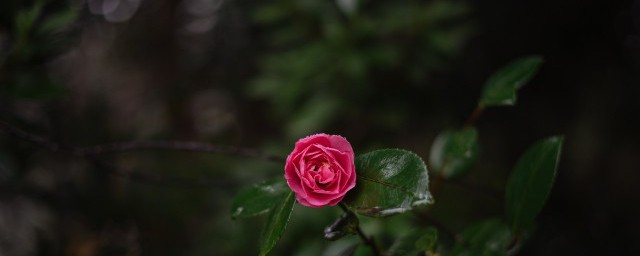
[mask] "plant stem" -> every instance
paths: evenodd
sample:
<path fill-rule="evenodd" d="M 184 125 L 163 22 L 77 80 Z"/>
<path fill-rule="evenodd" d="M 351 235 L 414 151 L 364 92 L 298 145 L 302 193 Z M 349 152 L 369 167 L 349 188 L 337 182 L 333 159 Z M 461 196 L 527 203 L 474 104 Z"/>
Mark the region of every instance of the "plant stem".
<path fill-rule="evenodd" d="M 98 156 L 106 154 L 138 150 L 170 150 L 196 152 L 206 152 L 253 158 L 281 163 L 285 161 L 283 157 L 265 154 L 259 151 L 252 149 L 223 145 L 219 145 L 197 142 L 173 141 L 138 141 L 106 144 L 84 147 L 63 145 L 48 138 L 25 131 L 0 120 L 0 130 L 16 138 L 33 144 L 51 152 L 85 159 L 92 162 L 97 170 L 107 171 L 113 175 L 137 182 L 158 185 L 185 188 L 220 187 L 226 186 L 234 182 L 218 178 L 210 179 L 188 179 L 183 177 L 162 175 L 156 173 L 136 171 L 128 169 L 123 169 L 98 158 Z"/>
<path fill-rule="evenodd" d="M 74 148 L 73 154 L 81 156 L 92 156 L 111 153 L 140 150 L 171 150 L 197 152 L 206 152 L 254 158 L 277 162 L 283 162 L 287 160 L 280 156 L 268 155 L 256 150 L 252 149 L 238 147 L 225 145 L 219 145 L 199 142 L 183 141 L 133 141 L 129 142 L 125 142 L 104 144 L 85 147 Z"/>
<path fill-rule="evenodd" d="M 470 126 L 474 124 L 475 122 L 480 116 L 484 110 L 484 106 L 479 104 L 478 104 L 471 114 L 464 123 L 463 126 L 465 128 Z"/>
<path fill-rule="evenodd" d="M 378 256 L 382 255 L 380 250 L 377 245 L 373 237 L 369 237 L 365 235 L 360 226 L 358 221 L 358 225 L 356 227 L 356 232 L 364 244 L 370 247 L 374 254 L 374 255 Z M 340 208 L 346 213 L 349 214 L 353 214 L 355 217 L 355 213 L 354 213 L 346 207 L 343 203 L 339 203 Z"/>
<path fill-rule="evenodd" d="M 212 144 L 208 143 L 187 141 L 136 141 L 102 144 L 84 147 L 76 146 L 63 146 L 47 138 L 30 133 L 8 124 L 0 120 L 0 129 L 17 138 L 27 141 L 45 148 L 53 152 L 59 152 L 68 153 L 75 156 L 85 157 L 89 157 L 106 154 L 140 150 L 168 150 L 198 152 L 208 152 L 236 156 L 253 158 L 282 163 L 287 159 L 280 156 L 266 154 L 254 149 L 233 146 Z"/>
<path fill-rule="evenodd" d="M 521 233 L 517 232 L 512 235 L 512 238 L 510 243 L 507 247 L 506 252 L 507 250 L 507 255 L 515 255 L 518 251 L 522 237 Z"/>

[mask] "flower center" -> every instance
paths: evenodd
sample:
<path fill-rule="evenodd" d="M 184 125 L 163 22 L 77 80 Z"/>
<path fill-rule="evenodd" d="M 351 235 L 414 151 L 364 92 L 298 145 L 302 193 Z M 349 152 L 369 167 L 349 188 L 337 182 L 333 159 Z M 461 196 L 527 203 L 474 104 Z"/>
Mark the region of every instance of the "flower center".
<path fill-rule="evenodd" d="M 313 175 L 315 181 L 321 185 L 327 184 L 333 180 L 335 176 L 335 174 L 331 168 L 330 169 L 330 164 L 327 162 L 325 162 L 318 166 L 317 165 L 313 167 L 313 171 L 315 172 L 315 175 Z"/>

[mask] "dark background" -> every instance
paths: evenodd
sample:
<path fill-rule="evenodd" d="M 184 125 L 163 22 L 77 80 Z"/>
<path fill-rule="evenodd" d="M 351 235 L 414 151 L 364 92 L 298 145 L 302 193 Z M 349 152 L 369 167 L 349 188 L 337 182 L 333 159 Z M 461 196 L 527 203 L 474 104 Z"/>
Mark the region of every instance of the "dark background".
<path fill-rule="evenodd" d="M 255 255 L 263 218 L 231 221 L 228 206 L 239 187 L 282 174 L 282 163 L 201 153 L 165 151 L 122 152 L 88 159 L 46 149 L 49 142 L 65 148 L 112 142 L 152 139 L 198 141 L 260 149 L 268 153 L 285 156 L 299 137 L 319 132 L 341 134 L 350 140 L 357 153 L 387 147 L 411 149 L 427 160 L 432 141 L 441 130 L 460 126 L 474 108 L 485 81 L 498 68 L 519 57 L 538 53 L 546 59 L 537 76 L 519 91 L 515 107 L 488 108 L 477 122 L 482 152 L 471 173 L 458 183 L 446 183 L 431 215 L 456 232 L 479 220 L 502 215 L 502 199 L 464 190 L 470 186 L 501 194 L 511 168 L 525 149 L 536 141 L 552 135 L 565 134 L 565 142 L 554 188 L 533 234 L 518 254 L 527 255 L 639 255 L 639 237 L 640 127 L 640 1 L 391 1 L 361 0 L 354 12 L 331 1 L 217 1 L 213 0 L 93 1 L 42 1 L 43 7 L 30 26 L 26 17 L 37 1 L 4 1 L 0 6 L 0 121 L 48 139 L 48 143 L 32 143 L 6 132 L 0 133 L 0 255 Z M 314 210 L 297 207 L 291 223 L 273 255 L 333 255 L 344 243 L 323 241 L 322 228 L 340 213 L 337 209 Z M 363 228 L 387 247 L 395 234 L 417 223 L 411 218 L 395 217 L 381 220 L 366 219 Z M 74 22 L 54 25 L 57 14 Z M 49 22 L 54 29 L 42 32 Z"/>

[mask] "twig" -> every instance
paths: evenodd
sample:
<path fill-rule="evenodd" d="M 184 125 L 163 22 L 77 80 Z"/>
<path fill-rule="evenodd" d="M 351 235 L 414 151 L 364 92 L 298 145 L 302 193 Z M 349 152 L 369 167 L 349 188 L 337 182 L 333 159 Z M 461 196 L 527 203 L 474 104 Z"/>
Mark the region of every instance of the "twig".
<path fill-rule="evenodd" d="M 484 106 L 479 104 L 476 107 L 464 123 L 463 126 L 465 128 L 470 126 L 474 124 L 475 122 L 480 116 L 484 110 Z"/>
<path fill-rule="evenodd" d="M 171 186 L 178 187 L 207 187 L 224 185 L 229 182 L 218 178 L 214 179 L 187 179 L 180 177 L 168 176 L 145 172 L 137 172 L 130 170 L 125 170 L 118 168 L 114 165 L 98 158 L 99 155 L 122 152 L 140 150 L 172 150 L 196 152 L 207 152 L 223 154 L 234 156 L 248 157 L 283 163 L 285 159 L 281 157 L 272 155 L 268 155 L 256 150 L 244 148 L 196 142 L 172 141 L 144 141 L 115 143 L 91 146 L 87 147 L 69 146 L 63 146 L 49 139 L 23 130 L 13 126 L 0 120 L 0 130 L 4 131 L 14 137 L 42 147 L 54 153 L 61 153 L 77 157 L 82 157 L 90 160 L 100 168 L 118 176 L 127 178 L 134 181 L 150 184 Z"/>
<path fill-rule="evenodd" d="M 60 149 L 59 145 L 46 138 L 30 133 L 8 124 L 7 122 L 0 121 L 0 129 L 15 137 L 43 147 L 50 151 L 54 152 L 58 152 Z"/>
<path fill-rule="evenodd" d="M 134 141 L 130 142 L 125 142 L 105 144 L 83 147 L 74 148 L 73 154 L 80 156 L 93 156 L 112 153 L 141 150 L 170 150 L 196 152 L 206 152 L 223 154 L 227 155 L 247 157 L 277 162 L 284 162 L 286 159 L 282 157 L 273 155 L 269 155 L 253 149 L 244 148 L 232 146 L 211 144 L 199 142 L 181 141 Z"/>
<path fill-rule="evenodd" d="M 197 152 L 205 152 L 223 154 L 227 155 L 253 158 L 283 163 L 286 159 L 282 157 L 273 155 L 269 155 L 253 149 L 239 147 L 198 142 L 182 141 L 137 141 L 103 144 L 85 147 L 73 146 L 62 147 L 61 145 L 41 136 L 30 133 L 8 124 L 0 120 L 0 129 L 18 138 L 41 146 L 53 152 L 64 152 L 69 153 L 75 156 L 87 157 L 113 153 L 141 150 L 167 150 Z"/>
<path fill-rule="evenodd" d="M 356 231 L 358 235 L 365 245 L 369 246 L 372 250 L 374 254 L 374 255 L 378 256 L 382 255 L 380 250 L 377 245 L 373 237 L 369 237 L 365 235 L 360 226 L 358 222 L 358 224 L 356 227 Z M 349 214 L 355 214 L 345 206 L 343 203 L 339 203 L 339 207 L 346 213 Z"/>
<path fill-rule="evenodd" d="M 184 189 L 185 188 L 200 188 L 225 187 L 233 183 L 228 180 L 223 180 L 219 178 L 209 178 L 205 179 L 201 178 L 197 179 L 190 179 L 182 177 L 162 175 L 154 173 L 136 171 L 129 169 L 123 169 L 105 161 L 98 159 L 93 159 L 93 163 L 100 169 L 119 177 L 139 183 L 151 185 L 160 185 L 164 187 L 172 187 Z"/>

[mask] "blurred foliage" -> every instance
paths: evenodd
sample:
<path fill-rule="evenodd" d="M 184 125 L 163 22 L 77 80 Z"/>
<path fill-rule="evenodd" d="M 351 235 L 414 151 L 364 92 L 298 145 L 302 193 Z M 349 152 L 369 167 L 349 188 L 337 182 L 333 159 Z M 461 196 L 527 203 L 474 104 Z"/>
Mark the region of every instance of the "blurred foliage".
<path fill-rule="evenodd" d="M 488 219 L 472 225 L 461 232 L 459 241 L 454 248 L 452 248 L 448 255 L 457 256 L 469 255 L 488 256 L 498 256 L 502 255 L 506 256 L 508 247 L 512 241 L 511 232 L 506 224 L 501 219 Z"/>
<path fill-rule="evenodd" d="M 389 255 L 393 256 L 410 255 L 419 255 L 428 253 L 434 253 L 437 245 L 438 239 L 438 230 L 432 227 L 430 227 L 422 230 L 418 229 L 414 229 L 409 231 L 405 234 L 397 239 L 394 243 L 389 249 Z"/>
<path fill-rule="evenodd" d="M 79 8 L 74 1 L 59 1 L 37 0 L 24 1 L 14 0 L 9 0 L 0 2 L 0 79 L 1 91 L 22 98 L 49 98 L 59 96 L 63 91 L 63 85 L 47 73 L 44 66 L 47 61 L 70 48 L 75 40 L 75 32 L 74 23 L 79 15 Z"/>
<path fill-rule="evenodd" d="M 510 63 L 502 69 L 496 72 L 493 76 L 489 78 L 486 84 L 481 97 L 478 104 L 483 107 L 488 106 L 508 106 L 516 104 L 516 91 L 534 77 L 543 62 L 543 58 L 539 56 L 529 56 L 527 57 L 523 57 Z"/>
<path fill-rule="evenodd" d="M 462 175 L 469 170 L 477 157 L 479 151 L 478 134 L 476 129 L 472 127 L 454 131 L 447 130 L 438 135 L 433 144 L 430 152 L 429 163 L 431 164 L 433 172 L 447 179 L 458 177 Z"/>
<path fill-rule="evenodd" d="M 432 73 L 448 68 L 473 32 L 469 6 L 461 1 L 306 1 L 283 0 L 266 2 L 258 1 L 242 12 L 248 16 L 246 22 L 258 29 L 258 46 L 264 50 L 251 57 L 258 66 L 258 74 L 247 77 L 249 85 L 241 90 L 240 101 L 265 100 L 269 107 L 263 111 L 272 122 L 286 121 L 282 131 L 289 139 L 332 126 L 347 118 L 364 113 L 373 117 L 376 125 L 392 130 L 410 121 L 410 113 L 401 114 L 405 94 L 427 87 Z M 276 228 L 272 234 L 254 232 L 263 220 L 232 221 L 228 216 L 232 195 L 243 184 L 281 173 L 279 166 L 250 161 L 238 161 L 216 156 L 167 153 L 124 154 L 112 157 L 113 166 L 84 159 L 68 162 L 44 155 L 30 147 L 14 149 L 15 140 L 3 138 L 2 175 L 18 194 L 51 193 L 45 205 L 58 215 L 75 217 L 70 220 L 58 220 L 57 224 L 74 226 L 58 239 L 44 239 L 47 245 L 72 254 L 95 253 L 112 253 L 182 255 L 235 254 L 257 250 L 262 235 L 262 248 L 269 251 L 282 232 Z M 115 133 L 110 125 L 124 121 L 107 119 L 114 110 L 102 105 L 105 98 L 100 98 L 83 111 L 92 121 L 64 122 L 74 108 L 60 104 L 74 97 L 64 93 L 71 89 L 99 87 L 95 85 L 70 86 L 70 81 L 53 70 L 51 63 L 64 53 L 75 48 L 79 38 L 95 30 L 108 34 L 108 24 L 97 26 L 86 5 L 104 2 L 35 0 L 25 1 L 0 1 L 0 104 L 4 117 L 38 129 L 51 123 L 69 143 L 112 140 Z M 321 241 L 322 229 L 335 218 L 335 210 L 309 211 L 299 206 L 281 247 L 274 248 L 276 254 L 299 251 L 299 255 L 333 254 L 352 251 L 356 255 L 370 255 L 369 249 L 363 246 L 353 247 L 355 236 L 333 243 Z M 137 44 L 148 45 L 145 36 L 157 36 L 154 30 L 139 29 L 139 21 L 134 18 L 120 36 L 134 38 L 133 44 L 110 44 L 119 65 L 145 52 L 126 49 L 150 50 L 145 47 L 136 48 Z M 385 248 L 414 224 L 409 218 L 399 217 L 383 223 L 363 220 L 363 228 L 382 239 Z M 191 93 L 159 86 L 152 89 L 174 96 L 166 104 L 175 120 L 184 120 L 180 97 Z M 116 87 L 104 97 L 121 97 L 115 104 L 126 106 L 133 101 L 143 102 L 137 106 L 145 109 L 146 94 L 141 98 L 116 96 L 124 87 Z M 187 189 L 180 181 L 207 179 L 219 180 L 214 187 L 198 186 Z M 285 139 L 271 138 L 262 140 L 278 145 L 266 147 L 275 152 L 289 149 Z M 141 7 L 143 14 L 167 18 L 157 6 L 148 3 Z M 21 106 L 32 104 L 39 118 L 23 118 Z M 182 65 L 191 67 L 203 62 L 191 55 L 181 57 Z M 169 7 L 178 10 L 192 4 L 213 8 L 201 1 L 184 1 L 182 6 Z M 221 17 L 229 17 L 232 7 L 222 5 Z M 117 174 L 119 166 L 132 173 L 124 178 Z M 55 176 L 49 176 L 49 169 L 65 170 Z M 149 174 L 166 178 L 153 181 L 146 179 Z M 175 35 L 167 28 L 170 35 L 185 41 L 189 36 Z M 102 39 L 88 36 L 85 43 Z M 319 227 L 312 235 L 307 230 L 311 227 Z M 383 97 L 392 90 L 395 98 Z M 152 65 L 141 58 L 139 65 Z M 108 83 L 119 82 L 110 76 Z M 233 92 L 238 90 L 230 86 L 226 90 Z"/>
<path fill-rule="evenodd" d="M 607 209 L 615 209 L 635 219 L 628 195 L 636 187 L 627 176 L 612 171 L 634 165 L 637 154 L 632 140 L 625 136 L 636 131 L 626 121 L 628 116 L 638 116 L 633 98 L 617 68 L 608 66 L 615 59 L 607 55 L 605 44 L 586 44 L 585 34 L 599 38 L 597 42 L 618 43 L 615 35 L 592 34 L 592 30 L 614 30 L 592 17 L 612 15 L 597 7 L 597 13 L 581 12 L 587 4 L 578 3 L 573 14 L 554 5 L 540 14 L 512 3 L 490 3 L 486 5 L 455 0 L 294 0 L 259 1 L 184 0 L 184 1 L 142 1 L 129 21 L 95 19 L 85 0 L 0 0 L 0 114 L 3 120 L 68 145 L 88 145 L 116 140 L 163 138 L 252 146 L 283 156 L 297 137 L 318 131 L 345 131 L 360 153 L 382 147 L 408 147 L 422 157 L 429 156 L 429 145 L 439 130 L 447 143 L 432 147 L 431 158 L 458 162 L 448 169 L 433 160 L 428 163 L 432 176 L 444 176 L 434 208 L 418 209 L 417 214 L 385 217 L 383 220 L 364 217 L 359 220 L 364 232 L 376 237 L 381 247 L 437 252 L 439 255 L 504 255 L 504 249 L 514 246 L 512 229 L 501 219 L 486 219 L 503 214 L 506 199 L 501 194 L 510 166 L 534 137 L 557 133 L 560 129 L 576 129 L 571 146 L 574 174 L 597 170 L 599 175 L 580 177 L 575 185 L 576 198 L 565 195 L 573 206 L 555 218 L 544 238 L 548 247 L 555 249 L 559 242 L 575 246 L 569 249 L 592 254 L 590 242 L 601 238 L 607 253 L 625 255 L 625 248 L 618 246 L 636 233 L 633 225 L 616 225 L 628 220 L 615 218 Z M 244 255 L 260 251 L 260 231 L 268 215 L 235 221 L 228 216 L 243 202 L 233 201 L 234 194 L 251 193 L 264 187 L 242 187 L 269 177 L 282 177 L 282 164 L 178 152 L 140 152 L 105 156 L 106 165 L 94 159 L 78 159 L 48 151 L 0 132 L 0 255 Z M 323 229 L 340 215 L 338 208 L 311 209 L 298 206 L 272 255 L 371 255 L 370 249 L 350 234 L 335 242 L 322 239 Z M 481 95 L 480 105 L 513 105 L 516 91 L 533 77 L 542 63 L 537 55 L 503 69 L 496 69 L 513 57 L 536 51 L 555 56 L 545 65 L 546 79 L 536 84 L 540 91 L 529 90 L 519 101 L 529 104 L 489 113 L 482 126 L 462 135 L 455 125 L 475 102 L 464 99 Z M 534 192 L 535 205 L 526 205 L 534 216 L 525 216 L 526 228 L 538 228 L 530 219 L 540 212 L 550 189 L 549 172 L 532 186 L 510 186 Z M 474 54 L 462 55 L 471 37 L 477 33 L 476 11 L 483 15 L 483 34 Z M 210 21 L 212 30 L 193 34 L 183 28 L 185 18 L 197 26 Z M 584 89 L 606 83 L 619 97 L 607 97 L 601 90 Z M 592 185 L 582 194 L 585 180 L 610 186 L 592 191 Z M 575 212 L 603 202 L 605 206 L 574 217 Z M 607 110 L 625 109 L 624 115 L 610 115 Z M 612 177 L 602 178 L 599 170 L 611 170 Z M 441 222 L 437 225 L 422 214 L 427 212 Z M 165 178 L 154 181 L 144 180 L 145 174 Z M 266 203 L 250 212 L 265 213 Z M 591 159 L 609 159 L 592 165 Z M 486 79 L 485 93 L 478 90 Z M 595 71 L 605 70 L 613 79 Z M 617 132 L 616 126 L 632 132 Z M 77 56 L 63 56 L 73 50 Z M 517 235 L 527 241 L 527 233 Z"/>
<path fill-rule="evenodd" d="M 321 130 L 352 112 L 373 111 L 372 115 L 382 117 L 389 115 L 382 109 L 358 109 L 359 106 L 371 104 L 385 105 L 386 97 L 370 97 L 375 93 L 390 90 L 399 90 L 403 87 L 425 87 L 432 71 L 444 68 L 459 52 L 473 31 L 473 26 L 467 17 L 470 11 L 468 5 L 460 1 L 430 1 L 408 0 L 395 1 L 351 0 L 317 1 L 280 0 L 260 5 L 253 18 L 268 34 L 269 52 L 262 57 L 260 62 L 261 72 L 249 89 L 250 94 L 268 101 L 279 117 L 291 117 L 286 130 L 289 137 L 296 138 L 315 130 Z M 407 121 L 408 116 L 396 116 L 397 120 L 382 122 L 402 124 Z"/>

